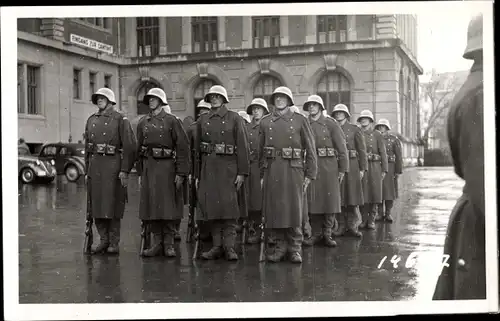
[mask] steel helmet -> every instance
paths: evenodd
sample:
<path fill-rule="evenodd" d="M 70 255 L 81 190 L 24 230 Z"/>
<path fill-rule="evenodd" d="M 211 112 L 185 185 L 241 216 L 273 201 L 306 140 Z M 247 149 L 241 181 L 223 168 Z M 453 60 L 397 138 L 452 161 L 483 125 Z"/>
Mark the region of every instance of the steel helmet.
<path fill-rule="evenodd" d="M 269 113 L 269 109 L 265 100 L 261 98 L 254 98 L 251 103 L 247 108 L 246 112 L 250 115 L 252 114 L 252 110 L 254 106 L 262 107 L 264 110 L 264 114 L 268 114 Z"/>
<path fill-rule="evenodd" d="M 250 123 L 251 121 L 250 116 L 246 113 L 248 112 L 242 111 L 238 111 L 238 115 L 242 117 L 246 122 Z"/>
<path fill-rule="evenodd" d="M 215 94 L 221 95 L 224 99 L 224 103 L 229 103 L 228 97 L 226 89 L 222 86 L 218 85 L 215 85 L 210 88 L 209 92 L 205 95 L 204 100 L 205 102 L 210 103 L 209 98 L 210 95 Z"/>
<path fill-rule="evenodd" d="M 478 52 L 482 51 L 483 47 L 483 16 L 484 15 L 480 14 L 473 17 L 470 22 L 468 27 L 467 34 L 467 45 L 462 58 L 473 60 L 475 56 Z"/>
<path fill-rule="evenodd" d="M 320 110 L 325 110 L 325 109 L 323 101 L 321 97 L 317 95 L 311 95 L 311 97 L 310 95 L 305 103 L 304 102 L 303 109 L 305 111 L 309 111 L 309 105 L 312 103 L 316 103 L 320 104 L 321 108 Z"/>
<path fill-rule="evenodd" d="M 347 106 L 344 104 L 338 104 L 336 105 L 335 105 L 331 114 L 333 116 L 334 113 L 337 112 L 343 112 L 348 115 L 347 116 L 347 117 L 351 117 L 351 115 L 349 111 Z"/>
<path fill-rule="evenodd" d="M 163 105 L 168 105 L 168 104 L 165 92 L 160 88 L 153 88 L 148 91 L 148 93 L 144 96 L 143 103 L 146 105 L 150 104 L 149 103 L 149 98 L 151 97 L 155 97 L 159 98 Z"/>
<path fill-rule="evenodd" d="M 391 128 L 389 120 L 385 119 L 380 119 L 377 123 L 375 127 L 376 129 L 379 126 L 385 126 L 389 129 L 387 130 L 391 130 Z"/>
<path fill-rule="evenodd" d="M 211 104 L 208 103 L 204 100 L 200 100 L 198 103 L 198 104 L 196 108 L 198 109 L 200 108 L 211 109 Z"/>
<path fill-rule="evenodd" d="M 291 101 L 291 105 L 294 105 L 293 96 L 291 90 L 287 87 L 283 86 L 279 86 L 281 87 L 276 88 L 271 96 L 271 100 L 273 104 L 274 102 L 274 98 L 275 94 L 283 94 L 287 96 L 290 100 Z"/>
<path fill-rule="evenodd" d="M 116 105 L 115 95 L 111 89 L 107 88 L 104 87 L 99 89 L 93 94 L 92 95 L 91 99 L 93 104 L 97 105 L 97 100 L 98 96 L 103 96 L 107 98 L 109 102 L 110 102 L 114 105 Z"/>
<path fill-rule="evenodd" d="M 361 118 L 368 118 L 373 122 L 374 122 L 374 118 L 372 112 L 369 110 L 365 110 L 361 111 L 360 115 L 357 120 L 359 123 Z"/>

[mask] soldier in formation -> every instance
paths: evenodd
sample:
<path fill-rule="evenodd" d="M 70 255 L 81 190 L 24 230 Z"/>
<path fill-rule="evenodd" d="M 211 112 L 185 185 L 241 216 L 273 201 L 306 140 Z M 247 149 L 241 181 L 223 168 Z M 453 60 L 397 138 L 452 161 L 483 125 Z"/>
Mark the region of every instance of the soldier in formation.
<path fill-rule="evenodd" d="M 374 118 L 372 112 L 368 110 L 362 110 L 358 119 L 365 139 L 367 158 L 368 162 L 367 171 L 363 178 L 363 190 L 364 204 L 362 212 L 362 221 L 360 228 L 375 229 L 375 217 L 377 213 L 377 205 L 382 202 L 382 182 L 388 170 L 387 154 L 384 140 L 381 134 L 373 128 Z"/>
<path fill-rule="evenodd" d="M 326 246 L 335 247 L 336 243 L 332 238 L 332 229 L 334 225 L 335 214 L 341 213 L 341 199 L 340 186 L 345 174 L 349 168 L 349 162 L 345 140 L 345 136 L 340 126 L 332 119 L 324 116 L 322 112 L 325 108 L 321 96 L 313 95 L 308 98 L 303 107 L 303 110 L 309 112 L 309 121 L 313 134 L 316 148 L 315 153 L 317 153 L 317 166 L 318 170 L 316 180 L 312 181 L 308 188 L 307 199 L 309 216 L 311 220 L 312 230 L 311 237 L 304 239 L 303 244 L 311 246 L 322 241 Z"/>
<path fill-rule="evenodd" d="M 237 219 L 241 218 L 241 212 L 238 193 L 249 173 L 248 141 L 246 137 L 244 121 L 236 112 L 228 110 L 227 106 L 229 102 L 226 88 L 217 85 L 212 87 L 203 99 L 211 104 L 211 109 L 209 113 L 200 116 L 195 132 L 194 147 L 196 151 L 195 170 L 194 175 L 197 180 L 199 205 L 206 216 L 211 230 L 213 247 L 208 251 L 201 254 L 204 259 L 212 260 L 225 255 L 226 259 L 231 261 L 239 259 L 235 249 Z"/>
<path fill-rule="evenodd" d="M 153 235 L 153 241 L 150 248 L 142 254 L 147 257 L 162 255 L 169 257 L 175 257 L 176 253 L 173 245 L 177 222 L 182 219 L 184 203 L 183 196 L 183 183 L 189 172 L 189 144 L 187 136 L 182 127 L 182 123 L 174 116 L 165 112 L 163 106 L 168 105 L 165 93 L 160 88 L 152 88 L 144 98 L 144 104 L 148 104 L 151 112 L 139 122 L 137 131 L 139 159 L 137 169 L 141 191 L 139 215 L 140 219 L 147 222 Z"/>
<path fill-rule="evenodd" d="M 275 109 L 273 113 L 266 116 L 260 121 L 259 136 L 259 161 L 261 172 L 261 183 L 263 187 L 263 202 L 262 206 L 266 229 L 270 229 L 276 243 L 275 248 L 268 248 L 267 255 L 267 261 L 276 262 L 283 260 L 288 252 L 291 263 L 302 263 L 301 251 L 303 238 L 302 230 L 303 204 L 306 200 L 306 190 L 311 181 L 315 179 L 317 174 L 317 158 L 312 130 L 306 117 L 290 110 L 290 106 L 294 105 L 293 95 L 290 89 L 286 87 L 278 87 L 271 96 Z"/>
<path fill-rule="evenodd" d="M 135 162 L 136 150 L 136 139 L 128 119 L 115 109 L 116 102 L 114 92 L 107 88 L 100 88 L 91 98 L 93 104 L 98 106 L 98 111 L 90 116 L 86 123 L 84 136 L 85 140 L 85 155 L 86 173 L 85 177 L 88 191 L 87 195 L 90 199 L 90 211 L 100 237 L 100 244 L 91 251 L 95 254 L 109 253 L 118 255 L 121 229 L 121 219 L 123 218 L 127 196 L 128 176 Z"/>
<path fill-rule="evenodd" d="M 367 169 L 367 165 L 366 146 L 363 134 L 357 126 L 349 122 L 351 115 L 346 105 L 342 104 L 337 104 L 333 109 L 332 113 L 333 117 L 338 123 L 344 132 L 349 160 L 349 168 L 344 177 L 341 184 L 341 194 L 342 214 L 338 218 L 337 223 L 338 228 L 332 233 L 336 236 L 349 236 L 360 237 L 363 235 L 358 231 L 359 217 L 359 207 L 364 205 L 362 184 L 362 180 Z M 344 222 L 343 226 L 339 223 Z"/>
<path fill-rule="evenodd" d="M 451 214 L 444 246 L 444 254 L 450 256 L 448 261 L 449 267 L 444 267 L 436 285 L 433 300 L 486 300 L 485 223 L 484 146 L 484 121 L 483 117 L 484 99 L 483 74 L 483 18 L 481 14 L 473 18 L 469 24 L 467 36 L 467 44 L 463 57 L 474 62 L 465 82 L 453 99 L 448 116 L 447 129 L 449 144 L 456 174 L 465 181 L 462 195 L 458 200 Z"/>
<path fill-rule="evenodd" d="M 380 119 L 375 127 L 383 136 L 387 153 L 388 165 L 388 171 L 383 180 L 382 195 L 382 203 L 378 203 L 378 215 L 375 221 L 385 221 L 389 223 L 393 223 L 393 217 L 391 216 L 391 212 L 394 202 L 398 196 L 398 177 L 402 172 L 402 158 L 401 143 L 397 137 L 389 132 L 391 128 L 389 121 L 386 119 Z"/>

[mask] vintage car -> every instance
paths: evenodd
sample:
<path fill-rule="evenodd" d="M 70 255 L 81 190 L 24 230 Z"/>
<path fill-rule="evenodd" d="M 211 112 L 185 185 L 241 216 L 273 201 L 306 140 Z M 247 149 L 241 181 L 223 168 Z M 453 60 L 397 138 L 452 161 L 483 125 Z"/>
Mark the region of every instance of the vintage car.
<path fill-rule="evenodd" d="M 21 181 L 26 184 L 33 183 L 36 179 L 47 183 L 51 183 L 55 178 L 57 174 L 54 164 L 56 164 L 53 162 L 39 159 L 38 156 L 30 154 L 29 150 L 23 149 L 18 149 L 18 168 L 19 172 L 18 176 Z"/>
<path fill-rule="evenodd" d="M 85 174 L 85 163 L 84 159 L 85 151 L 85 145 L 80 143 L 50 143 L 43 146 L 39 155 L 39 158 L 54 163 L 56 168 L 57 174 L 64 174 L 69 182 L 76 182 L 79 178 Z"/>

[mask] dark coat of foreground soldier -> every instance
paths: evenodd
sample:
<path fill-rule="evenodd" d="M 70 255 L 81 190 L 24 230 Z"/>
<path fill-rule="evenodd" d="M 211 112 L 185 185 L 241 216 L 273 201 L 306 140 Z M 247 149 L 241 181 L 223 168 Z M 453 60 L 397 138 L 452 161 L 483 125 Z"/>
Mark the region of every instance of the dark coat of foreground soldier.
<path fill-rule="evenodd" d="M 382 202 L 382 182 L 388 170 L 388 160 L 384 140 L 381 134 L 373 128 L 373 124 L 374 120 L 373 115 L 370 110 L 363 110 L 358 118 L 361 125 L 365 140 L 368 163 L 368 169 L 363 178 L 363 192 L 364 204 L 362 212 L 363 217 L 363 221 L 359 228 L 375 229 L 375 217 L 377 214 L 377 205 Z"/>
<path fill-rule="evenodd" d="M 340 226 L 333 234 L 337 236 L 349 236 L 360 237 L 363 235 L 358 231 L 359 211 L 359 206 L 363 206 L 364 202 L 362 184 L 362 179 L 367 169 L 367 161 L 365 140 L 360 128 L 349 122 L 350 113 L 346 105 L 342 104 L 338 104 L 334 108 L 332 112 L 333 117 L 340 125 L 345 135 L 346 141 L 347 151 L 349 159 L 349 171 L 346 173 L 341 185 L 342 214 L 344 222 L 344 226 Z M 339 225 L 342 220 L 339 218 Z"/>
<path fill-rule="evenodd" d="M 139 122 L 137 131 L 138 141 L 138 153 L 140 157 L 137 167 L 137 172 L 140 177 L 141 195 L 139 213 L 139 218 L 149 224 L 154 237 L 152 246 L 143 253 L 144 256 L 158 256 L 163 252 L 167 257 L 177 256 L 173 247 L 176 226 L 176 222 L 182 218 L 184 202 L 183 197 L 183 183 L 189 172 L 189 146 L 188 139 L 180 121 L 175 116 L 166 113 L 162 106 L 167 104 L 165 93 L 160 88 L 152 88 L 144 98 L 144 102 L 149 104 L 151 112 Z"/>
<path fill-rule="evenodd" d="M 116 103 L 114 94 L 109 88 L 100 88 L 92 97 L 92 103 L 98 106 L 99 111 L 88 118 L 85 129 L 85 154 L 87 186 L 90 191 L 92 217 L 94 218 L 97 230 L 100 236 L 100 244 L 94 249 L 92 253 L 102 253 L 106 252 L 115 254 L 119 252 L 120 230 L 121 221 L 123 217 L 127 198 L 127 184 L 128 176 L 134 164 L 136 152 L 136 140 L 129 120 L 113 108 Z"/>
<path fill-rule="evenodd" d="M 321 97 L 316 95 L 311 95 L 304 105 L 303 109 L 310 113 L 309 120 L 312 131 L 314 136 L 317 156 L 318 171 L 316 179 L 309 185 L 307 196 L 308 210 L 312 227 L 312 235 L 308 240 L 304 239 L 304 245 L 312 245 L 321 241 L 328 246 L 332 247 L 336 246 L 336 242 L 331 238 L 335 215 L 341 212 L 341 200 L 340 185 L 345 173 L 349 168 L 349 162 L 345 140 L 345 136 L 342 130 L 336 121 L 329 117 L 324 116 L 322 112 L 325 108 Z"/>
<path fill-rule="evenodd" d="M 483 54 L 482 49 L 483 21 L 482 15 L 473 18 L 468 28 L 468 42 L 464 58 L 474 60 L 470 73 L 466 81 L 454 98 L 448 116 L 447 129 L 450 148 L 456 174 L 466 181 L 462 195 L 458 200 L 451 214 L 443 253 L 450 256 L 448 261 L 449 267 L 444 267 L 438 280 L 433 299 L 438 300 L 463 300 L 486 299 L 485 234 L 484 158 L 483 91 Z"/>
<path fill-rule="evenodd" d="M 303 237 L 302 230 L 303 204 L 306 200 L 305 192 L 310 181 L 315 179 L 317 174 L 317 158 L 313 134 L 307 118 L 300 114 L 293 112 L 289 107 L 294 105 L 291 90 L 285 87 L 278 87 L 271 97 L 276 110 L 262 119 L 259 131 L 259 151 L 261 174 L 263 181 L 263 212 L 266 228 L 271 230 L 276 242 L 275 252 L 268 250 L 267 260 L 273 262 L 281 261 L 288 252 L 291 263 L 302 263 L 301 253 Z"/>
<path fill-rule="evenodd" d="M 398 196 L 398 185 L 397 183 L 398 177 L 402 172 L 403 168 L 401 143 L 397 136 L 389 133 L 391 127 L 389 121 L 386 119 L 380 119 L 375 128 L 380 131 L 383 137 L 386 148 L 388 161 L 388 171 L 383 180 L 382 195 L 382 203 L 378 204 L 378 214 L 377 221 L 386 221 L 392 224 L 393 220 L 391 212 L 394 202 Z"/>
<path fill-rule="evenodd" d="M 238 258 L 234 248 L 236 239 L 236 227 L 237 221 L 241 216 L 238 199 L 238 193 L 249 173 L 248 145 L 244 125 L 244 120 L 235 112 L 227 109 L 228 98 L 226 90 L 221 86 L 213 86 L 205 97 L 205 101 L 210 103 L 212 107 L 210 112 L 201 116 L 197 123 L 194 142 L 197 158 L 195 164 L 195 177 L 199 180 L 198 197 L 198 203 L 210 226 L 213 240 L 213 246 L 209 251 L 202 254 L 203 259 L 218 259 L 224 252 L 227 260 L 237 260 Z"/>

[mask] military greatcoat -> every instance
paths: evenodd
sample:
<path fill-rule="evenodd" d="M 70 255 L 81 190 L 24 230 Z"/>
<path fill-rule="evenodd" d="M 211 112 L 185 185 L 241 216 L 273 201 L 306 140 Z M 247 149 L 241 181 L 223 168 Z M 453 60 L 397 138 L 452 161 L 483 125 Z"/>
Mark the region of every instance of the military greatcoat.
<path fill-rule="evenodd" d="M 139 216 L 141 220 L 177 220 L 182 218 L 183 208 L 184 203 L 183 196 L 183 189 L 177 189 L 175 183 L 175 177 L 178 175 L 186 177 L 189 172 L 189 145 L 187 136 L 180 121 L 174 116 L 162 110 L 156 115 L 150 114 L 141 119 L 138 126 L 138 151 L 141 152 L 142 147 L 147 147 L 149 153 L 148 157 L 141 156 L 138 161 L 137 172 L 142 177 L 142 181 Z M 175 152 L 174 157 L 164 158 L 156 158 L 150 155 L 152 148 L 162 148 Z"/>
<path fill-rule="evenodd" d="M 466 81 L 454 98 L 448 116 L 447 129 L 450 148 L 456 174 L 466 181 L 462 195 L 457 202 L 450 217 L 444 248 L 444 254 L 450 256 L 448 261 L 449 267 L 444 267 L 438 281 L 434 295 L 434 299 L 459 300 L 486 299 L 485 236 L 484 140 L 483 109 L 484 102 L 483 91 L 483 63 L 475 62 Z"/>
<path fill-rule="evenodd" d="M 338 177 L 340 172 L 349 172 L 349 161 L 344 133 L 336 121 L 321 114 L 318 119 L 314 121 L 310 116 L 309 120 L 314 137 L 317 151 L 317 157 L 318 171 L 316 180 L 312 181 L 308 189 L 308 209 L 310 214 L 332 214 L 341 212 L 341 202 L 340 183 Z"/>
<path fill-rule="evenodd" d="M 346 121 L 341 127 L 342 128 L 346 138 L 346 144 L 349 157 L 349 172 L 346 174 L 342 183 L 341 190 L 342 206 L 356 206 L 364 204 L 362 185 L 360 174 L 360 171 L 366 171 L 368 166 L 367 161 L 365 140 L 360 128 Z"/>
<path fill-rule="evenodd" d="M 249 161 L 248 142 L 246 137 L 244 120 L 236 112 L 228 110 L 225 105 L 216 110 L 212 109 L 209 113 L 201 115 L 197 122 L 197 126 L 194 132 L 195 136 L 194 145 L 197 157 L 195 164 L 195 177 L 199 179 L 198 200 L 202 212 L 208 220 L 221 219 L 237 219 L 241 217 L 241 213 L 246 213 L 245 209 L 239 205 L 247 203 L 239 198 L 246 196 L 244 183 L 238 192 L 236 188 L 235 181 L 238 175 L 249 176 Z"/>
<path fill-rule="evenodd" d="M 365 139 L 368 162 L 368 170 L 363 178 L 363 188 L 364 204 L 382 203 L 382 177 L 381 172 L 388 172 L 388 160 L 384 140 L 381 133 L 371 128 L 370 130 L 362 131 Z M 372 157 L 378 157 L 378 160 L 370 159 Z"/>
<path fill-rule="evenodd" d="M 383 185 L 382 196 L 383 200 L 393 200 L 397 199 L 398 195 L 397 183 L 395 175 L 398 174 L 402 174 L 402 152 L 401 143 L 395 135 L 389 133 L 383 136 L 385 145 L 388 159 L 388 171 L 383 181 Z"/>
<path fill-rule="evenodd" d="M 260 180 L 259 157 L 259 123 L 253 121 L 247 124 L 246 127 L 248 136 L 249 146 L 250 169 L 250 173 L 247 182 L 249 196 L 248 211 L 261 211 L 262 207 L 262 190 Z"/>
<path fill-rule="evenodd" d="M 90 116 L 87 121 L 84 134 L 85 140 L 85 156 L 86 170 L 89 180 L 91 194 L 92 214 L 94 218 L 101 219 L 114 219 L 123 218 L 127 194 L 127 190 L 122 186 L 118 176 L 120 171 L 122 172 L 129 173 L 133 166 L 135 161 L 136 149 L 136 139 L 129 121 L 126 117 L 111 107 L 102 112 L 100 111 Z M 98 151 L 104 145 L 108 146 L 108 154 L 103 154 Z M 114 146 L 115 150 L 114 155 L 110 155 L 110 151 Z"/>
<path fill-rule="evenodd" d="M 261 176 L 264 180 L 263 185 L 263 213 L 267 228 L 275 229 L 280 228 L 293 228 L 302 227 L 303 209 L 303 204 L 307 199 L 303 191 L 304 178 L 307 177 L 312 180 L 316 179 L 317 173 L 317 157 L 313 134 L 307 118 L 288 109 L 283 116 L 277 111 L 267 115 L 261 120 L 259 130 L 259 166 L 261 170 Z M 284 152 L 291 148 L 300 152 L 292 158 L 283 158 Z"/>

